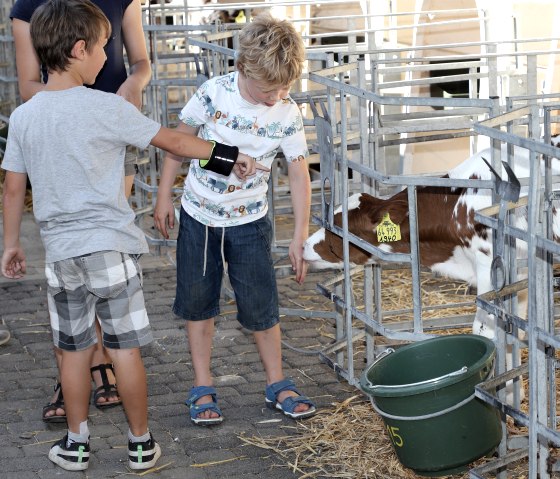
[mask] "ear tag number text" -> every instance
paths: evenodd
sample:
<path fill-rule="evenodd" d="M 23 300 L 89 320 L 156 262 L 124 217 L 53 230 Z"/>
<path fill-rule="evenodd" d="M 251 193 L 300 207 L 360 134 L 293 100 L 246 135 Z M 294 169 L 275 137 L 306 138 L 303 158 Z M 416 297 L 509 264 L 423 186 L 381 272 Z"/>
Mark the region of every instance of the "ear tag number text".
<path fill-rule="evenodd" d="M 401 240 L 401 235 L 400 226 L 392 222 L 390 218 L 389 213 L 385 213 L 382 220 L 377 227 L 377 238 L 379 243 L 389 242 L 393 242 Z"/>

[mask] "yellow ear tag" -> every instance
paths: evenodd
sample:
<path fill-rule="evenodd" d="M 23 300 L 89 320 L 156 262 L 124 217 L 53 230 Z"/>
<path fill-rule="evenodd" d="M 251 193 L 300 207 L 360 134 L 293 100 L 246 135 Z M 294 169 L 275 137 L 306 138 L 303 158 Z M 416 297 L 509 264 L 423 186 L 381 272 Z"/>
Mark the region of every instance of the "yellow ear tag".
<path fill-rule="evenodd" d="M 377 238 L 379 243 L 388 242 L 393 242 L 401 240 L 401 235 L 400 226 L 392 222 L 390 218 L 389 213 L 385 213 L 382 220 L 377 228 Z"/>
<path fill-rule="evenodd" d="M 237 16 L 235 18 L 235 23 L 246 23 L 247 21 L 244 10 L 241 10 Z"/>

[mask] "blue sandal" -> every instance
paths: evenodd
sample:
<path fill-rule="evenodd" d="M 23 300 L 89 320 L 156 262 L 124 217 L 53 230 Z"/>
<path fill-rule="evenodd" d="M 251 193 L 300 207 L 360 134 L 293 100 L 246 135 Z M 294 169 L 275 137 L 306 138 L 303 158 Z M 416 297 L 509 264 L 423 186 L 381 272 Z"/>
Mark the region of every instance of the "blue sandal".
<path fill-rule="evenodd" d="M 296 388 L 292 379 L 285 379 L 283 380 L 266 386 L 265 393 L 265 401 L 268 408 L 281 410 L 286 416 L 295 419 L 301 419 L 313 416 L 316 412 L 316 405 L 307 397 L 302 395 Z M 299 395 L 298 396 L 288 397 L 281 403 L 277 401 L 278 394 L 284 391 L 292 391 Z M 310 406 L 307 410 L 300 412 L 294 412 L 295 408 L 300 404 L 306 404 Z"/>
<path fill-rule="evenodd" d="M 185 404 L 189 407 L 190 413 L 190 418 L 193 423 L 197 425 L 206 426 L 217 424 L 223 422 L 223 416 L 221 411 L 217 404 L 217 394 L 215 388 L 210 386 L 198 386 L 196 387 L 192 387 L 188 398 L 186 399 Z M 217 413 L 220 416 L 212 418 L 201 418 L 197 416 L 207 410 Z M 205 396 L 212 396 L 212 402 L 198 405 L 196 401 Z"/>

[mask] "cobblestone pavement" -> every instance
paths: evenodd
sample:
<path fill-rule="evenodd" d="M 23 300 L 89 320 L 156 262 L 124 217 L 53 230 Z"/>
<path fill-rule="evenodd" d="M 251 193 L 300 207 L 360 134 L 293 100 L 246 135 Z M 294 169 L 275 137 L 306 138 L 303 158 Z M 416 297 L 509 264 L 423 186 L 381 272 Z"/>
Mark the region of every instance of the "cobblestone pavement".
<path fill-rule="evenodd" d="M 223 315 L 217 320 L 213 356 L 213 366 L 220 403 L 226 419 L 221 425 L 207 428 L 191 425 L 184 401 L 193 379 L 192 369 L 182 322 L 170 310 L 175 290 L 175 270 L 166 255 L 143 257 L 145 298 L 156 341 L 142 350 L 148 376 L 150 428 L 163 450 L 158 470 L 147 475 L 151 477 L 196 479 L 201 478 L 296 478 L 282 458 L 272 451 L 245 444 L 239 436 L 284 436 L 295 422 L 264 406 L 265 376 L 251 335 L 242 329 L 235 319 L 235 303 L 223 299 Z M 2 478 L 51 478 L 77 477 L 106 478 L 132 474 L 126 466 L 126 433 L 128 429 L 122 407 L 100 411 L 91 405 L 89 418 L 92 452 L 89 469 L 84 473 L 63 471 L 48 460 L 47 453 L 53 442 L 65 434 L 65 425 L 47 425 L 41 421 L 41 408 L 51 397 L 56 375 L 46 302 L 45 284 L 41 262 L 42 253 L 32 221 L 26 218 L 23 236 L 29 262 L 27 278 L 21 281 L 0 280 L 0 319 L 10 330 L 12 337 L 8 343 L 0 347 L 0 469 Z M 324 320 L 283 317 L 281 324 L 286 345 L 283 350 L 285 371 L 320 408 L 355 394 L 356 390 L 342 380 L 314 354 L 304 354 L 302 350 L 315 350 L 330 341 L 326 330 L 333 329 Z M 301 287 L 287 275 L 280 274 L 279 283 L 281 306 L 327 309 L 330 303 L 313 291 L 317 280 L 312 274 Z"/>

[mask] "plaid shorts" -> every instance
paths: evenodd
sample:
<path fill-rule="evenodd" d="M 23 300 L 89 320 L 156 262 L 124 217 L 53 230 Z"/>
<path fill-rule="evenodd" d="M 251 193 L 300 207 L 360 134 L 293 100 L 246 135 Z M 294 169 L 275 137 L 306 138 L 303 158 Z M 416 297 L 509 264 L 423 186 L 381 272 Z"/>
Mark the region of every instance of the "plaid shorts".
<path fill-rule="evenodd" d="M 113 251 L 103 251 L 46 264 L 48 306 L 49 310 L 54 346 L 70 351 L 87 349 L 97 342 L 95 323 L 97 317 L 101 325 L 103 343 L 106 347 L 115 349 L 136 348 L 150 343 L 153 339 L 145 306 L 142 288 L 142 273 L 136 256 Z"/>

